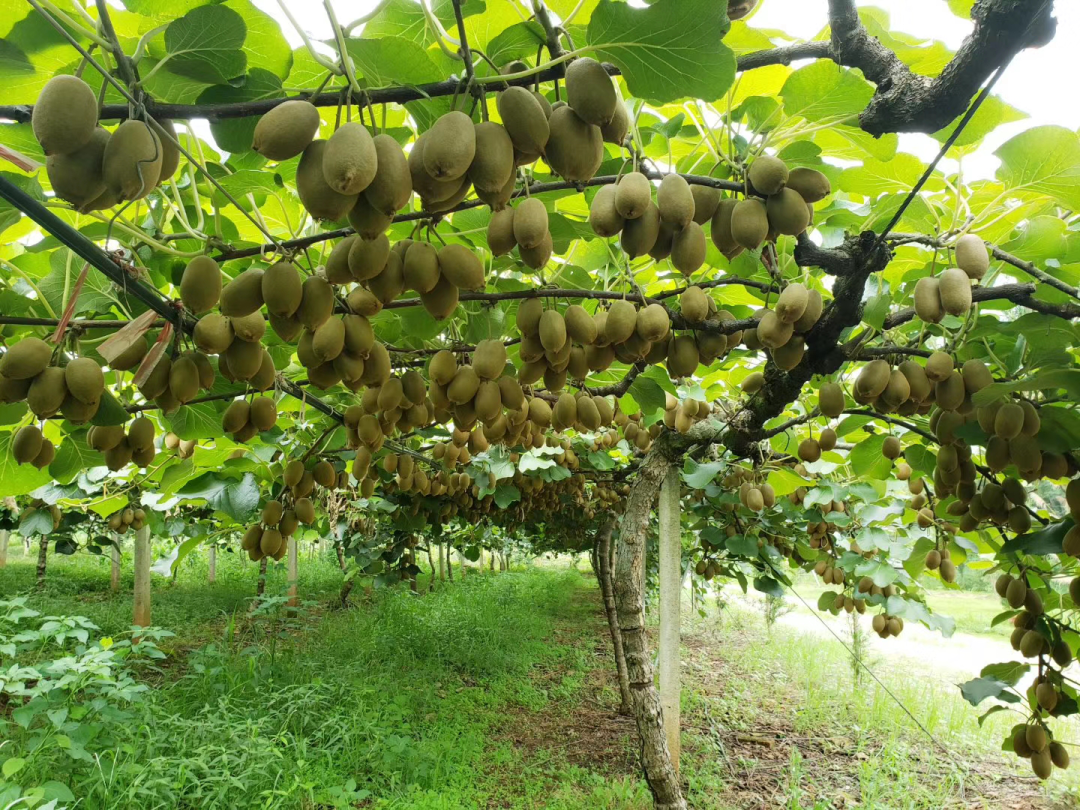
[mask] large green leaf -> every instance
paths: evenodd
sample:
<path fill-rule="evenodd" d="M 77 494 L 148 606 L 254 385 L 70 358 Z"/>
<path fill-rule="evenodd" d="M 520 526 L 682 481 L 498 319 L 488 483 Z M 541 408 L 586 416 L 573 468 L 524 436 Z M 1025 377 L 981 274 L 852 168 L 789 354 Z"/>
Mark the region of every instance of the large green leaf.
<path fill-rule="evenodd" d="M 169 71 L 175 74 L 211 84 L 227 83 L 243 76 L 247 65 L 247 58 L 242 49 L 247 33 L 247 27 L 242 16 L 236 10 L 220 5 L 198 6 L 170 24 L 164 32 L 165 56 Z"/>
<path fill-rule="evenodd" d="M 224 103 L 235 103 L 283 97 L 282 81 L 274 74 L 262 68 L 256 68 L 248 72 L 246 80 L 242 86 L 236 87 L 222 84 L 206 88 L 198 97 L 198 104 Z M 257 118 L 237 118 L 220 120 L 210 123 L 210 129 L 218 146 L 227 152 L 238 153 L 250 151 Z"/>
<path fill-rule="evenodd" d="M 52 478 L 47 469 L 39 470 L 29 464 L 17 464 L 11 450 L 11 440 L 14 433 L 8 432 L 0 433 L 0 498 L 11 496 L 25 495 L 50 482 Z"/>
<path fill-rule="evenodd" d="M 723 5 L 710 0 L 661 0 L 646 8 L 639 8 L 614 0 L 601 0 L 593 14 L 587 30 L 587 43 L 594 51 L 596 58 L 610 62 L 619 67 L 629 90 L 634 95 L 653 102 L 666 103 L 690 96 L 710 101 L 721 98 L 735 80 L 735 56 L 722 41 L 730 25 Z"/>
<path fill-rule="evenodd" d="M 86 440 L 87 434 L 86 430 L 68 435 L 61 441 L 52 464 L 48 468 L 50 473 L 57 482 L 65 484 L 69 483 L 77 477 L 79 473 L 92 467 L 104 465 L 104 455 L 89 447 Z"/>
<path fill-rule="evenodd" d="M 1080 137 L 1074 132 L 1061 126 L 1043 126 L 1030 129 L 1014 137 L 999 147 L 995 154 L 1002 162 L 996 177 L 1014 191 L 1032 191 L 1049 195 L 1070 209 L 1080 209 Z"/>
<path fill-rule="evenodd" d="M 810 121 L 842 120 L 854 118 L 865 108 L 873 94 L 873 87 L 854 71 L 841 69 L 826 59 L 799 69 L 789 76 L 780 93 L 784 103 L 784 112 L 790 116 L 799 116 Z"/>
<path fill-rule="evenodd" d="M 257 510 L 260 496 L 257 480 L 253 474 L 247 472 L 239 479 L 223 477 L 215 473 L 207 473 L 189 482 L 176 493 L 183 499 L 203 499 L 214 509 L 227 515 L 237 522 L 244 522 Z"/>

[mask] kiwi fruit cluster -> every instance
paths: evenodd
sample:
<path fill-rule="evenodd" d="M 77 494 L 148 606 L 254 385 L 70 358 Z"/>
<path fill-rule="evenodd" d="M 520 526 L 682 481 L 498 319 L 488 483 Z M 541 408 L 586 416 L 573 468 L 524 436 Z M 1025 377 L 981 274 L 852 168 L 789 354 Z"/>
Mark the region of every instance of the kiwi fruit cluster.
<path fill-rule="evenodd" d="M 539 198 L 530 197 L 523 200 L 515 207 L 507 207 L 493 211 L 487 230 L 487 238 L 490 250 L 494 256 L 505 255 L 516 247 L 523 265 L 536 270 L 543 268 L 551 257 L 553 246 L 547 209 Z"/>
<path fill-rule="evenodd" d="M 663 177 L 656 191 L 656 202 L 652 200 L 653 184 L 646 175 L 637 170 L 621 176 L 616 184 L 601 187 L 590 204 L 590 225 L 596 234 L 603 237 L 620 236 L 621 247 L 631 259 L 646 255 L 656 260 L 668 259 L 679 272 L 688 278 L 704 264 L 707 244 L 705 231 L 695 219 L 697 205 L 695 196 L 686 180 L 678 174 L 668 174 Z"/>
<path fill-rule="evenodd" d="M 873 618 L 871 626 L 874 632 L 882 639 L 899 636 L 904 628 L 904 622 L 902 617 L 894 616 L 884 612 L 876 614 Z"/>
<path fill-rule="evenodd" d="M 665 403 L 663 421 L 666 426 L 683 434 L 687 433 L 694 424 L 712 415 L 714 410 L 707 402 L 690 397 L 679 400 L 670 394 L 665 394 Z"/>
<path fill-rule="evenodd" d="M 1048 779 L 1052 774 L 1054 768 L 1068 769 L 1070 759 L 1066 747 L 1059 742 L 1051 739 L 1047 728 L 1041 720 L 1037 719 L 1027 724 L 1019 724 L 1012 729 L 1011 741 L 1013 750 L 1018 756 L 1030 760 L 1033 773 L 1041 780 Z"/>
<path fill-rule="evenodd" d="M 46 83 L 33 108 L 31 123 L 34 134 L 46 155 L 46 171 L 54 193 L 84 213 L 112 207 L 119 203 L 143 198 L 159 185 L 172 177 L 178 167 L 180 154 L 170 137 L 175 138 L 175 131 L 170 121 L 125 120 L 111 132 L 98 125 L 98 105 L 95 91 L 79 77 L 65 74 L 53 77 Z"/>
<path fill-rule="evenodd" d="M 143 528 L 146 524 L 146 513 L 142 508 L 129 506 L 112 513 L 106 520 L 106 524 L 109 530 L 121 535 L 125 534 L 129 529 L 137 531 Z"/>
<path fill-rule="evenodd" d="M 75 424 L 85 424 L 96 415 L 105 387 L 104 375 L 100 366 L 91 358 L 77 357 L 68 361 L 62 353 L 54 351 L 55 347 L 40 338 L 28 336 L 11 345 L 0 360 L 0 402 L 10 403 L 25 402 L 32 413 L 41 420 L 60 415 Z M 61 362 L 66 362 L 64 366 L 54 364 L 54 353 Z"/>
<path fill-rule="evenodd" d="M 144 468 L 151 464 L 156 455 L 155 436 L 155 427 L 153 421 L 144 415 L 133 420 L 126 426 L 92 426 L 87 435 L 87 442 L 91 448 L 103 453 L 107 467 L 112 471 L 117 472 L 133 462 L 139 467 Z"/>
<path fill-rule="evenodd" d="M 162 442 L 162 448 L 165 450 L 174 451 L 179 458 L 184 459 L 191 458 L 197 445 L 197 440 L 183 440 L 176 434 L 168 431 L 164 436 Z"/>
<path fill-rule="evenodd" d="M 254 562 L 267 557 L 280 561 L 287 552 L 288 539 L 294 535 L 300 525 L 312 525 L 316 520 L 315 505 L 311 497 L 317 486 L 333 491 L 343 485 L 347 477 L 345 473 L 337 470 L 332 462 L 322 459 L 309 466 L 303 459 L 293 458 L 286 463 L 282 471 L 283 493 L 276 499 L 269 500 L 263 505 L 259 521 L 248 527 L 241 540 L 241 547 Z"/>
<path fill-rule="evenodd" d="M 972 296 L 971 279 L 965 271 L 957 267 L 944 269 L 938 276 L 930 276 L 919 279 L 913 291 L 913 297 L 915 313 L 924 323 L 938 324 L 947 315 L 962 317 L 968 314 L 972 304 Z"/>
<path fill-rule="evenodd" d="M 222 416 L 222 428 L 236 443 L 245 443 L 257 434 L 272 429 L 277 421 L 277 407 L 274 398 L 270 396 L 255 396 L 249 399 L 239 398 L 229 403 Z"/>

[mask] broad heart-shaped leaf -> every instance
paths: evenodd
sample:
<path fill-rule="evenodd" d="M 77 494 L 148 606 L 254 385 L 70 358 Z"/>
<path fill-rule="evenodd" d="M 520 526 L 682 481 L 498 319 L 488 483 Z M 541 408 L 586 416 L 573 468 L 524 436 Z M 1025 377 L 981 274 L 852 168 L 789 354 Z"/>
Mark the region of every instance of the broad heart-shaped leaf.
<path fill-rule="evenodd" d="M 1061 554 L 1064 535 L 1075 525 L 1072 518 L 1067 518 L 1061 522 L 1049 525 L 1037 531 L 1012 537 L 1002 545 L 1001 553 L 1006 554 L 1019 552 L 1036 555 L 1055 554 Z"/>
<path fill-rule="evenodd" d="M 875 478 L 882 479 L 886 477 L 892 465 L 891 461 L 882 455 L 882 448 L 886 437 L 882 435 L 874 435 L 860 442 L 851 450 L 849 458 L 854 472 L 859 478 Z"/>
<path fill-rule="evenodd" d="M 628 392 L 639 405 L 643 414 L 648 415 L 664 407 L 665 401 L 665 392 L 657 382 L 644 376 L 639 375 L 630 385 Z"/>
<path fill-rule="evenodd" d="M 734 81 L 736 61 L 733 53 L 722 41 L 730 27 L 724 6 L 714 0 L 659 0 L 646 8 L 636 8 L 627 3 L 613 0 L 601 0 L 593 14 L 587 30 L 587 45 L 592 48 L 597 59 L 609 61 L 619 67 L 630 94 L 648 101 L 666 103 L 690 96 L 712 102 L 721 98 Z"/>
<path fill-rule="evenodd" d="M 246 473 L 239 479 L 222 477 L 215 473 L 207 473 L 192 481 L 179 490 L 177 494 L 184 499 L 203 499 L 217 511 L 223 512 L 238 522 L 242 522 L 249 518 L 257 509 L 259 501 L 259 487 L 254 474 Z"/>
<path fill-rule="evenodd" d="M 86 431 L 66 435 L 60 443 L 53 461 L 48 468 L 50 473 L 57 482 L 64 484 L 71 482 L 81 471 L 92 467 L 104 465 L 104 455 L 90 448 L 86 441 L 87 435 Z"/>
<path fill-rule="evenodd" d="M 518 23 L 507 28 L 493 38 L 488 46 L 488 55 L 496 65 L 504 65 L 516 59 L 521 59 L 525 57 L 535 57 L 538 46 L 546 42 L 546 37 L 542 27 L 534 21 Z"/>
<path fill-rule="evenodd" d="M 54 523 L 50 510 L 42 508 L 31 511 L 26 510 L 22 513 L 19 525 L 19 533 L 28 537 L 34 535 L 48 535 L 53 531 Z"/>
<path fill-rule="evenodd" d="M 361 85 L 368 88 L 383 87 L 394 85 L 417 85 L 441 80 L 445 78 L 436 64 L 422 46 L 411 40 L 400 37 L 385 37 L 377 39 L 348 39 L 345 47 L 353 59 Z"/>
<path fill-rule="evenodd" d="M 181 407 L 168 419 L 174 433 L 184 440 L 195 440 L 222 437 L 224 433 L 221 423 L 221 417 L 219 411 L 210 403 L 201 403 Z"/>
<path fill-rule="evenodd" d="M 241 49 L 247 34 L 247 27 L 241 15 L 232 9 L 218 5 L 206 5 L 195 8 L 169 25 L 164 34 L 168 70 L 175 74 L 212 84 L 226 83 L 244 75 L 248 60 Z"/>
<path fill-rule="evenodd" d="M 771 577 L 767 576 L 762 576 L 754 579 L 753 583 L 756 590 L 766 594 L 775 598 L 783 598 L 784 592 L 781 584 Z"/>
<path fill-rule="evenodd" d="M 209 87 L 199 94 L 197 104 L 221 103 L 234 103 L 284 97 L 281 80 L 275 74 L 262 68 L 254 68 L 248 72 L 242 86 L 236 87 L 225 84 L 220 84 Z M 254 129 L 259 119 L 256 117 L 217 120 L 209 125 L 218 146 L 225 151 L 236 154 L 251 151 Z"/>
<path fill-rule="evenodd" d="M 976 706 L 987 698 L 995 698 L 1008 703 L 1016 703 L 1021 701 L 1020 697 L 1011 692 L 1005 691 L 1012 685 L 992 677 L 979 677 L 960 685 L 961 694 L 971 705 Z"/>
<path fill-rule="evenodd" d="M 780 93 L 784 103 L 784 112 L 790 116 L 801 116 L 809 121 L 840 120 L 857 116 L 865 107 L 873 95 L 873 87 L 854 71 L 837 68 L 835 64 L 822 60 L 799 69 L 789 76 Z"/>
<path fill-rule="evenodd" d="M 1029 672 L 1031 668 L 1030 664 L 1019 662 L 1009 662 L 988 665 L 980 672 L 980 676 L 986 678 L 994 678 L 1010 686 L 1015 686 L 1021 679 L 1025 675 Z"/>
<path fill-rule="evenodd" d="M 124 424 L 132 417 L 107 388 L 102 395 L 97 412 L 89 423 L 96 426 L 115 426 Z"/>
<path fill-rule="evenodd" d="M 521 499 L 521 494 L 517 487 L 512 484 L 499 484 L 494 493 L 494 500 L 497 506 L 501 509 L 505 509 L 511 504 Z"/>
<path fill-rule="evenodd" d="M 50 482 L 52 477 L 47 469 L 39 470 L 29 464 L 17 464 L 11 451 L 12 432 L 0 433 L 0 498 L 27 494 Z"/>
<path fill-rule="evenodd" d="M 704 489 L 715 477 L 718 472 L 725 466 L 724 462 L 711 462 L 699 464 L 693 460 L 688 458 L 685 462 L 683 470 L 683 479 L 687 486 L 693 489 Z"/>
<path fill-rule="evenodd" d="M 1002 161 L 996 177 L 1011 189 L 1040 192 L 1054 198 L 1067 208 L 1074 209 L 1080 208 L 1080 137 L 1074 132 L 1061 126 L 1043 126 L 1030 129 L 1014 137 L 1002 145 L 994 154 Z"/>

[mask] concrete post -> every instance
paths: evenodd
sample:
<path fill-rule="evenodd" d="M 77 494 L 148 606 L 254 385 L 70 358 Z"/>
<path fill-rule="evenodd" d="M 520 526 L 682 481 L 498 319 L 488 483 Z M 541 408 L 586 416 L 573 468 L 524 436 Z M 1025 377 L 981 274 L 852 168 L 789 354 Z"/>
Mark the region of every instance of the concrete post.
<path fill-rule="evenodd" d="M 678 770 L 680 753 L 680 606 L 682 571 L 681 558 L 680 497 L 680 481 L 678 468 L 671 466 L 664 479 L 659 494 L 659 585 L 660 594 L 659 615 L 659 651 L 658 655 L 659 687 L 665 735 L 673 766 Z"/>

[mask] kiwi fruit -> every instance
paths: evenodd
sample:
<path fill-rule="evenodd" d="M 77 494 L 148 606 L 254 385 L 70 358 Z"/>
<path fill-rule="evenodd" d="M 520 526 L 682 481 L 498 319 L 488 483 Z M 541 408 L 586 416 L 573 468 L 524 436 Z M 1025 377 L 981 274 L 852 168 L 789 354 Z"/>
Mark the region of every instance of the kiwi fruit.
<path fill-rule="evenodd" d="M 220 301 L 220 310 L 222 314 L 231 317 L 244 317 L 260 309 L 264 304 L 262 287 L 263 269 L 249 268 L 238 275 L 226 284 L 221 292 Z"/>
<path fill-rule="evenodd" d="M 602 163 L 604 153 L 602 136 L 598 127 L 583 120 L 569 105 L 553 111 L 548 123 L 549 133 L 544 154 L 549 165 L 555 173 L 570 182 L 583 182 L 592 178 Z"/>
<path fill-rule="evenodd" d="M 367 281 L 381 273 L 387 263 L 390 252 L 390 245 L 388 237 L 384 232 L 371 239 L 359 237 L 352 241 L 348 257 L 348 265 L 353 278 L 357 281 Z"/>
<path fill-rule="evenodd" d="M 376 209 L 368 202 L 368 198 L 363 195 L 358 195 L 356 203 L 348 213 L 347 218 L 349 224 L 360 237 L 371 239 L 386 231 L 393 222 L 393 215 L 384 213 Z M 411 189 L 411 179 L 408 185 Z"/>
<path fill-rule="evenodd" d="M 41 430 L 35 425 L 26 425 L 17 431 L 11 441 L 10 445 L 12 454 L 18 464 L 31 463 L 41 451 L 44 440 Z"/>
<path fill-rule="evenodd" d="M 337 317 L 330 317 L 314 330 L 312 337 L 312 351 L 318 361 L 322 363 L 331 361 L 339 355 L 344 348 L 345 330 L 344 320 Z"/>
<path fill-rule="evenodd" d="M 107 187 L 103 173 L 103 155 L 111 133 L 101 128 L 95 128 L 87 143 L 70 153 L 50 153 L 46 160 L 46 171 L 53 190 L 56 195 L 80 209 L 106 192 Z"/>
<path fill-rule="evenodd" d="M 108 140 L 103 153 L 102 171 L 108 189 L 121 201 L 141 199 L 156 187 L 160 174 L 163 152 L 158 137 L 146 123 L 140 120 L 129 119 L 120 124 Z"/>
<path fill-rule="evenodd" d="M 855 390 L 858 395 L 867 400 L 876 399 L 885 389 L 891 378 L 891 369 L 888 362 L 882 359 L 877 359 L 866 364 L 860 372 L 855 382 Z"/>
<path fill-rule="evenodd" d="M 794 333 L 792 324 L 783 322 L 773 310 L 767 310 L 759 321 L 757 329 L 757 337 L 761 344 L 767 348 L 775 350 L 788 342 Z"/>
<path fill-rule="evenodd" d="M 364 190 L 362 196 L 369 207 L 380 214 L 390 217 L 407 204 L 413 190 L 407 157 L 398 142 L 391 136 L 384 133 L 375 136 L 372 141 L 375 150 L 377 170 L 369 185 Z"/>
<path fill-rule="evenodd" d="M 55 458 L 56 454 L 56 448 L 52 441 L 48 439 L 43 439 L 40 451 L 30 462 L 35 468 L 40 470 L 49 466 Z"/>
<path fill-rule="evenodd" d="M 767 218 L 772 232 L 785 235 L 796 236 L 804 232 L 810 224 L 810 212 L 805 202 L 797 192 L 791 189 L 785 188 L 768 197 L 766 204 Z"/>
<path fill-rule="evenodd" d="M 620 147 L 624 145 L 630 126 L 630 118 L 625 104 L 619 103 L 615 107 L 614 114 L 609 122 L 600 126 L 603 141 Z"/>
<path fill-rule="evenodd" d="M 338 191 L 329 185 L 324 174 L 323 166 L 328 140 L 314 140 L 303 150 L 296 172 L 296 190 L 303 206 L 314 219 L 336 221 L 345 218 L 357 203 L 358 193 L 345 194 Z"/>
<path fill-rule="evenodd" d="M 367 282 L 368 289 L 370 296 L 375 298 L 379 305 L 387 304 L 395 300 L 405 290 L 405 283 L 403 271 L 403 260 L 395 253 L 391 253 L 387 260 L 387 264 L 379 274 Z"/>
<path fill-rule="evenodd" d="M 989 269 L 989 253 L 985 244 L 981 238 L 973 234 L 965 234 L 958 239 L 954 245 L 955 257 L 957 267 L 965 273 L 971 280 L 981 280 Z"/>
<path fill-rule="evenodd" d="M 67 389 L 76 400 L 85 404 L 95 404 L 99 402 L 105 387 L 104 376 L 100 366 L 90 358 L 80 357 L 71 361 L 64 369 L 64 376 Z"/>
<path fill-rule="evenodd" d="M 965 272 L 958 268 L 949 268 L 942 272 L 939 278 L 938 290 L 942 308 L 947 313 L 958 317 L 966 315 L 970 309 L 972 303 L 971 280 Z"/>
<path fill-rule="evenodd" d="M 769 232 L 769 219 L 766 206 L 760 199 L 750 197 L 739 201 L 732 207 L 730 214 L 730 231 L 732 240 L 737 246 L 749 250 L 757 250 L 765 240 Z M 723 200 L 717 214 L 721 213 L 724 202 Z M 714 242 L 715 240 L 715 217 L 714 219 Z"/>
<path fill-rule="evenodd" d="M 510 136 L 516 152 L 524 156 L 531 156 L 533 160 L 544 153 L 550 132 L 548 115 L 532 92 L 522 86 L 512 86 L 498 94 L 497 100 L 497 108 L 504 127 Z"/>
<path fill-rule="evenodd" d="M 784 188 L 789 176 L 789 171 L 785 162 L 777 157 L 766 155 L 762 155 L 754 160 L 749 168 L 747 177 L 754 189 L 762 195 L 769 196 L 777 194 Z"/>
<path fill-rule="evenodd" d="M 997 411 L 994 421 L 994 434 L 1000 438 L 1008 440 L 1014 439 L 1021 434 L 1024 422 L 1024 410 L 1019 404 L 1010 401 L 1003 404 Z"/>
<path fill-rule="evenodd" d="M 33 107 L 31 118 L 31 126 L 34 134 L 46 155 L 74 153 L 89 143 L 97 126 L 98 118 L 98 106 L 94 90 L 79 77 L 65 74 L 53 77 L 46 83 Z"/>
<path fill-rule="evenodd" d="M 567 334 L 573 342 L 583 346 L 591 344 L 596 338 L 596 324 L 592 316 L 581 306 L 573 303 L 563 314 Z"/>
<path fill-rule="evenodd" d="M 707 247 L 705 233 L 701 226 L 691 220 L 687 225 L 680 230 L 676 231 L 672 240 L 670 260 L 673 266 L 685 276 L 689 277 L 703 265 L 706 257 Z"/>
<path fill-rule="evenodd" d="M 48 418 L 58 413 L 69 392 L 66 385 L 64 369 L 54 366 L 46 368 L 33 379 L 27 392 L 26 401 L 31 411 L 40 418 Z"/>
<path fill-rule="evenodd" d="M 807 290 L 807 303 L 802 315 L 794 322 L 794 332 L 804 334 L 810 331 L 820 318 L 823 312 L 824 304 L 821 293 L 814 289 Z"/>
<path fill-rule="evenodd" d="M 541 244 L 549 234 L 549 221 L 547 209 L 539 198 L 532 197 L 522 201 L 514 210 L 513 223 L 513 233 L 516 244 L 524 248 L 534 248 Z"/>
<path fill-rule="evenodd" d="M 641 216 L 636 219 L 626 220 L 621 235 L 620 244 L 626 254 L 632 259 L 645 255 L 653 248 L 657 241 L 660 230 L 660 216 L 658 207 L 650 201 Z"/>
<path fill-rule="evenodd" d="M 421 302 L 430 315 L 437 320 L 442 320 L 448 317 L 457 309 L 459 301 L 459 288 L 449 281 L 443 274 L 433 289 L 426 293 L 420 293 Z M 453 244 L 447 247 L 458 247 Z"/>
<path fill-rule="evenodd" d="M 184 355 L 176 359 L 171 365 L 169 380 L 169 393 L 181 404 L 185 404 L 196 397 L 200 389 L 200 381 L 199 370 L 194 361 L 191 357 Z"/>
<path fill-rule="evenodd" d="M 992 374 L 990 370 L 985 363 L 977 359 L 972 359 L 965 362 L 961 370 L 966 390 L 968 394 L 972 394 L 976 393 L 994 382 Z"/>
<path fill-rule="evenodd" d="M 728 198 L 722 198 L 718 202 L 711 219 L 711 238 L 713 243 L 725 258 L 731 260 L 741 253 L 745 248 L 736 241 L 731 231 L 732 216 L 738 201 Z"/>
<path fill-rule="evenodd" d="M 786 323 L 794 324 L 801 318 L 805 311 L 809 301 L 809 294 L 805 285 L 800 282 L 794 282 L 787 285 L 780 294 L 775 305 L 775 311 L 780 320 Z"/>
<path fill-rule="evenodd" d="M 457 244 L 447 244 L 438 250 L 439 268 L 443 278 L 450 284 L 458 289 L 474 291 L 482 291 L 486 284 L 483 261 L 471 250 L 463 245 Z"/>
<path fill-rule="evenodd" d="M 827 177 L 819 171 L 803 167 L 797 167 L 790 170 L 785 183 L 786 187 L 795 190 L 809 205 L 818 202 L 826 198 L 831 192 L 831 184 Z"/>
<path fill-rule="evenodd" d="M 320 119 L 318 109 L 307 100 L 290 100 L 277 105 L 261 117 L 255 126 L 252 149 L 269 160 L 284 161 L 302 153 L 312 142 L 319 129 Z"/>
<path fill-rule="evenodd" d="M 939 323 L 944 316 L 941 299 L 939 293 L 939 280 L 935 277 L 924 277 L 917 281 L 913 292 L 914 308 L 917 316 L 926 323 Z"/>
<path fill-rule="evenodd" d="M 358 194 L 366 189 L 375 177 L 378 166 L 378 158 L 373 139 L 368 130 L 362 123 L 350 122 L 340 126 L 325 143 L 322 159 L 322 169 L 325 181 L 333 191 L 343 195 L 351 195 Z"/>
<path fill-rule="evenodd" d="M 497 123 L 486 121 L 475 125 L 475 154 L 468 169 L 468 177 L 477 189 L 490 193 L 498 193 L 514 175 L 514 145 L 505 127 Z"/>
<path fill-rule="evenodd" d="M 663 177 L 657 191 L 657 203 L 662 220 L 670 224 L 676 232 L 684 228 L 693 221 L 700 225 L 707 221 L 715 210 L 715 206 L 701 222 L 697 222 L 697 202 L 689 184 L 680 174 L 668 174 Z M 716 190 L 716 202 L 719 202 L 719 192 Z"/>
<path fill-rule="evenodd" d="M 661 304 L 652 303 L 637 312 L 635 330 L 638 335 L 644 340 L 654 343 L 666 337 L 670 329 L 670 320 L 666 310 Z M 609 318 L 609 330 L 612 325 Z"/>
<path fill-rule="evenodd" d="M 628 340 L 637 328 L 638 317 L 637 308 L 631 301 L 623 299 L 614 301 L 608 311 L 605 329 L 605 337 L 610 344 L 618 344 Z"/>
<path fill-rule="evenodd" d="M 666 362 L 669 373 L 673 378 L 688 377 L 695 372 L 699 363 L 700 355 L 694 339 L 688 336 L 682 335 L 672 338 L 669 344 Z"/>
<path fill-rule="evenodd" d="M 210 310 L 217 305 L 222 292 L 222 276 L 220 268 L 216 261 L 208 256 L 197 256 L 190 261 L 183 271 L 180 286 L 180 297 L 186 308 L 194 314 L 200 315 Z"/>
<path fill-rule="evenodd" d="M 0 360 L 0 373 L 6 378 L 13 380 L 24 380 L 33 378 L 43 372 L 48 365 L 52 356 L 52 348 L 44 341 L 35 337 L 25 337 L 18 342 L 10 346 Z"/>
<path fill-rule="evenodd" d="M 335 299 L 333 289 L 326 280 L 318 276 L 311 276 L 303 281 L 301 299 L 295 315 L 308 330 L 313 331 L 323 324 L 330 318 L 334 311 Z"/>
<path fill-rule="evenodd" d="M 229 372 L 238 380 L 249 380 L 257 374 L 263 362 L 263 350 L 260 343 L 235 340 L 222 355 L 225 359 Z"/>
<path fill-rule="evenodd" d="M 291 318 L 300 306 L 303 294 L 303 284 L 300 274 L 294 264 L 287 260 L 275 263 L 265 270 L 262 276 L 260 287 L 263 300 L 269 313 L 280 318 Z"/>
<path fill-rule="evenodd" d="M 543 311 L 538 323 L 538 332 L 541 343 L 546 351 L 556 352 L 562 350 L 567 341 L 567 332 L 565 320 L 558 311 L 551 309 Z"/>
<path fill-rule="evenodd" d="M 813 463 L 820 459 L 822 452 L 819 442 L 812 438 L 808 438 L 801 441 L 797 449 L 797 454 L 800 460 L 807 463 Z"/>
<path fill-rule="evenodd" d="M 489 248 L 494 256 L 500 256 L 508 253 L 517 245 L 514 233 L 514 225 L 515 211 L 511 208 L 505 208 L 493 212 L 489 222 L 486 235 Z"/>
<path fill-rule="evenodd" d="M 430 378 L 440 385 L 445 386 L 449 384 L 452 380 L 457 371 L 457 364 L 455 356 L 450 352 L 446 350 L 441 350 L 434 355 L 429 363 L 428 371 Z"/>
<path fill-rule="evenodd" d="M 164 184 L 173 177 L 179 165 L 181 154 L 177 144 L 177 135 L 175 127 L 172 121 L 167 119 L 156 120 L 150 117 L 149 122 L 162 148 L 162 162 L 159 176 L 158 185 Z"/>
<path fill-rule="evenodd" d="M 230 318 L 230 322 L 235 339 L 243 340 L 251 343 L 260 341 L 265 333 L 266 327 L 266 321 L 261 312 L 257 311 L 246 316 Z"/>
<path fill-rule="evenodd" d="M 224 431 L 231 434 L 236 433 L 242 429 L 249 421 L 250 415 L 250 405 L 246 400 L 240 399 L 232 401 L 226 409 L 222 416 L 222 427 Z"/>
<path fill-rule="evenodd" d="M 615 114 L 618 101 L 613 82 L 600 62 L 587 57 L 581 57 L 573 61 L 565 71 L 565 86 L 568 105 L 585 121 L 598 127 L 602 126 L 610 122 Z"/>
<path fill-rule="evenodd" d="M 271 429 L 276 423 L 277 417 L 277 411 L 276 404 L 273 398 L 268 396 L 259 396 L 253 398 L 250 404 L 250 423 L 260 432 Z"/>
<path fill-rule="evenodd" d="M 506 349 L 502 342 L 496 339 L 487 339 L 479 342 L 473 354 L 472 366 L 481 380 L 494 380 L 500 377 L 506 366 L 507 360 Z"/>
<path fill-rule="evenodd" d="M 477 144 L 474 122 L 465 112 L 453 111 L 439 117 L 428 131 L 428 137 L 423 155 L 423 165 L 429 175 L 438 180 L 450 180 L 460 178 L 468 171 L 476 153 Z"/>
<path fill-rule="evenodd" d="M 614 206 L 617 212 L 625 221 L 639 218 L 644 214 L 652 202 L 652 185 L 648 178 L 641 172 L 634 171 L 623 175 L 615 186 Z"/>
<path fill-rule="evenodd" d="M 542 301 L 538 298 L 525 299 L 519 304 L 515 317 L 515 323 L 520 333 L 524 336 L 533 336 L 538 335 L 539 326 L 544 310 Z"/>
<path fill-rule="evenodd" d="M 624 219 L 616 208 L 615 199 L 619 185 L 605 185 L 598 190 L 590 205 L 589 222 L 595 234 L 602 237 L 610 237 L 618 235 L 624 227 Z"/>
<path fill-rule="evenodd" d="M 721 193 L 719 189 L 709 186 L 696 183 L 688 185 L 694 204 L 693 221 L 703 226 L 711 221 L 720 204 L 721 198 Z"/>
<path fill-rule="evenodd" d="M 217 313 L 210 313 L 199 319 L 195 326 L 193 333 L 193 340 L 197 348 L 209 354 L 219 354 L 227 349 L 234 339 L 234 333 L 231 319 Z"/>

